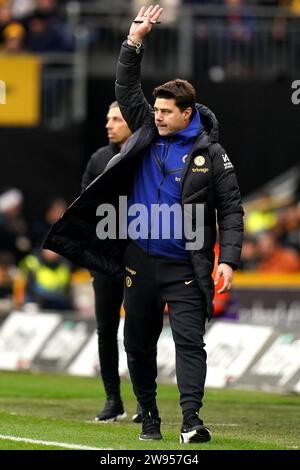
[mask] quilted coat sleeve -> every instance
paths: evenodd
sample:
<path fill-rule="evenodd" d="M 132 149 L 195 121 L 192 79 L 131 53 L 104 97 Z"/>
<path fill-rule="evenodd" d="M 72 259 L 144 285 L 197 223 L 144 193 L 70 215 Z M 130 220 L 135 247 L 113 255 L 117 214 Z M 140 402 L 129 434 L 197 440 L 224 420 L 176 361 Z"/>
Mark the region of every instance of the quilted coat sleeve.
<path fill-rule="evenodd" d="M 214 185 L 217 214 L 217 219 L 219 228 L 220 240 L 220 250 L 219 263 L 226 263 L 237 269 L 239 263 L 243 239 L 243 210 L 241 202 L 241 198 L 238 184 L 233 166 L 225 150 L 218 144 L 214 144 L 213 149 L 212 156 L 214 176 Z"/>
<path fill-rule="evenodd" d="M 115 94 L 122 114 L 132 132 L 134 132 L 142 126 L 148 119 L 152 119 L 152 109 L 145 97 L 142 91 L 140 79 L 141 71 L 141 61 L 143 52 L 141 47 L 139 55 L 136 51 L 135 47 L 129 46 L 126 40 L 122 45 L 117 66 L 116 80 L 115 85 Z"/>

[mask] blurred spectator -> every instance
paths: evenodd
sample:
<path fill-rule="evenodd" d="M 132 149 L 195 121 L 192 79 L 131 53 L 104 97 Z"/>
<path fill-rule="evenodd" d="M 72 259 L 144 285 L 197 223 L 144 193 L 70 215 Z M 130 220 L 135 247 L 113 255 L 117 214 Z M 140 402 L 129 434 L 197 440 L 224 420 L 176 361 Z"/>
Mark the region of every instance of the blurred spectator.
<path fill-rule="evenodd" d="M 34 221 L 31 228 L 31 238 L 33 247 L 38 249 L 41 248 L 42 243 L 51 227 L 61 216 L 67 208 L 67 204 L 65 200 L 61 198 L 57 197 L 50 201 L 48 205 L 44 215 L 42 219 Z"/>
<path fill-rule="evenodd" d="M 258 238 L 257 245 L 259 258 L 259 262 L 257 268 L 258 272 L 275 272 L 282 273 L 297 272 L 300 268 L 300 258 L 296 251 L 289 248 L 285 248 L 279 245 L 274 234 L 271 232 L 264 232 Z"/>
<path fill-rule="evenodd" d="M 12 3 L 12 9 L 13 17 L 19 19 L 23 18 L 29 14 L 34 10 L 35 6 L 35 0 L 13 0 Z"/>
<path fill-rule="evenodd" d="M 263 232 L 272 228 L 276 225 L 277 217 L 275 211 L 269 210 L 252 210 L 247 214 L 246 221 L 246 231 L 250 234 L 256 235 L 261 232 Z"/>
<path fill-rule="evenodd" d="M 243 42 L 248 42 L 252 37 L 254 33 L 254 17 L 249 15 L 245 15 L 243 9 L 245 2 L 242 0 L 225 0 L 225 4 L 228 8 L 228 13 L 227 22 L 230 32 L 232 38 L 238 41 Z"/>
<path fill-rule="evenodd" d="M 16 22 L 12 22 L 4 28 L 3 33 L 2 31 L 3 39 L 2 52 L 13 53 L 19 53 L 23 51 L 24 43 L 26 32 L 24 28 L 21 23 Z"/>
<path fill-rule="evenodd" d="M 74 37 L 63 22 L 56 14 L 56 10 L 47 9 L 43 8 L 44 9 L 36 9 L 26 21 L 28 33 L 27 47 L 30 51 L 38 53 L 59 52 L 71 52 L 74 48 Z"/>
<path fill-rule="evenodd" d="M 299 21 L 300 13 L 300 0 L 278 0 L 278 6 L 283 7 L 290 11 L 294 16 L 294 18 L 290 18 L 284 14 L 284 9 L 283 12 L 279 9 L 279 13 L 275 16 L 274 21 L 273 27 L 272 36 L 275 41 L 283 41 L 287 39 L 288 27 L 293 23 L 297 25 Z"/>
<path fill-rule="evenodd" d="M 289 0 L 288 4 L 290 9 L 294 14 L 296 16 L 300 16 L 300 0 Z M 283 2 L 286 4 L 288 2 Z"/>
<path fill-rule="evenodd" d="M 273 198 L 268 194 L 261 192 L 256 198 L 249 202 L 245 205 L 246 211 L 246 217 L 245 224 L 246 232 L 251 235 L 257 235 L 258 233 L 266 231 L 272 229 L 275 225 L 277 221 L 277 213 L 278 201 Z"/>
<path fill-rule="evenodd" d="M 300 208 L 299 204 L 291 204 L 290 206 L 283 210 L 279 216 L 278 215 L 278 220 L 274 230 L 281 244 L 285 246 L 296 250 L 300 255 Z"/>
<path fill-rule="evenodd" d="M 0 43 L 3 42 L 3 31 L 6 27 L 13 19 L 11 6 L 10 6 L 9 2 L 8 2 L 4 0 L 0 0 Z"/>
<path fill-rule="evenodd" d="M 7 0 L 0 0 L 0 22 L 1 26 L 3 24 L 5 25 L 9 23 L 13 18 L 11 5 L 9 1 Z"/>
<path fill-rule="evenodd" d="M 20 264 L 20 268 L 26 280 L 26 285 L 25 302 L 33 302 L 38 304 L 41 309 L 60 310 L 72 310 L 72 305 L 70 291 L 70 285 L 71 277 L 70 268 L 66 261 L 57 254 L 49 250 L 43 250 L 37 255 L 29 255 L 24 258 Z"/>
<path fill-rule="evenodd" d="M 13 260 L 12 256 L 8 253 L 5 253 L 0 251 L 0 298 L 4 298 L 8 296 L 6 295 L 11 295 L 12 291 L 13 274 L 14 274 Z"/>
<path fill-rule="evenodd" d="M 57 1 L 55 0 L 35 0 L 35 9 L 40 10 L 38 11 L 44 12 L 48 14 L 54 15 L 58 15 L 57 5 Z"/>
<path fill-rule="evenodd" d="M 245 51 L 252 54 L 251 50 L 253 46 L 252 41 L 254 37 L 256 28 L 256 20 L 254 16 L 244 9 L 245 4 L 245 0 L 225 0 L 224 2 L 227 8 L 227 15 L 225 19 L 225 24 L 226 30 L 224 39 L 226 42 L 226 53 L 229 55 L 225 69 L 226 76 L 249 76 L 252 72 L 250 64 L 244 62 Z"/>
<path fill-rule="evenodd" d="M 28 233 L 28 227 L 24 217 L 23 217 L 22 212 L 23 196 L 20 190 L 13 188 L 3 192 L 0 196 L 0 250 L 1 254 L 5 253 L 11 256 L 11 263 L 16 264 L 31 250 L 31 244 Z"/>

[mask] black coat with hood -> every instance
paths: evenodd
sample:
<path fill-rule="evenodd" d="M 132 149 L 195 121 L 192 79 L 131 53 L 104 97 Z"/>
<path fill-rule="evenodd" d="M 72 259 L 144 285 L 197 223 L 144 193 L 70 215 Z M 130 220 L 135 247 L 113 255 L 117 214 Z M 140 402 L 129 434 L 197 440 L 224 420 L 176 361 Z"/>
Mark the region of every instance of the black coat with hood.
<path fill-rule="evenodd" d="M 99 239 L 96 234 L 97 217 L 96 210 L 101 203 L 108 203 L 114 205 L 118 215 L 119 195 L 130 196 L 137 163 L 143 154 L 144 149 L 158 137 L 153 111 L 142 93 L 140 81 L 140 65 L 142 54 L 136 54 L 135 48 L 123 42 L 117 69 L 116 95 L 121 111 L 133 134 L 122 147 L 121 152 L 112 158 L 102 174 L 98 176 L 74 202 L 50 231 L 43 247 L 56 251 L 79 265 L 114 276 L 122 276 L 122 259 L 128 240 L 120 239 Z M 207 313 L 209 319 L 213 312 L 212 302 L 214 294 L 214 287 L 211 275 L 214 264 L 214 247 L 216 239 L 216 214 L 219 228 L 220 242 L 220 252 L 219 263 L 227 263 L 235 269 L 239 264 L 243 235 L 243 212 L 238 185 L 233 167 L 225 151 L 218 142 L 218 123 L 214 114 L 205 106 L 197 104 L 196 108 L 200 115 L 203 126 L 185 163 L 181 178 L 181 204 L 196 204 L 200 203 L 204 205 L 204 243 L 201 249 L 190 251 L 191 260 L 199 287 L 206 299 Z M 204 164 L 199 166 L 198 156 L 204 157 Z"/>

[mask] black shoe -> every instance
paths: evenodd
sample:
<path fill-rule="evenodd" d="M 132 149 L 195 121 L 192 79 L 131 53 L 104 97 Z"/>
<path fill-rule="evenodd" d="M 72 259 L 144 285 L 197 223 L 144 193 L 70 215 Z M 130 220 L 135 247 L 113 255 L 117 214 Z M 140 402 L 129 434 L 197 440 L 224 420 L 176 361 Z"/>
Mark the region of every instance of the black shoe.
<path fill-rule="evenodd" d="M 203 421 L 198 417 L 198 412 L 195 411 L 184 419 L 181 429 L 180 439 L 180 443 L 184 444 L 186 443 L 207 442 L 211 440 L 211 432 L 208 428 L 203 425 Z"/>
<path fill-rule="evenodd" d="M 138 402 L 137 404 L 136 411 L 136 412 L 132 417 L 132 421 L 136 423 L 141 423 L 142 421 L 142 411 L 141 407 Z"/>
<path fill-rule="evenodd" d="M 124 410 L 123 404 L 121 400 L 117 400 L 113 398 L 109 398 L 106 402 L 103 410 L 95 417 L 95 421 L 102 422 L 109 422 L 118 421 L 123 419 L 126 418 L 127 414 Z"/>
<path fill-rule="evenodd" d="M 161 420 L 158 415 L 159 414 L 155 411 L 153 412 L 149 412 L 143 417 L 142 422 L 142 431 L 139 438 L 141 440 L 161 440 L 162 436 L 160 432 L 160 428 Z"/>

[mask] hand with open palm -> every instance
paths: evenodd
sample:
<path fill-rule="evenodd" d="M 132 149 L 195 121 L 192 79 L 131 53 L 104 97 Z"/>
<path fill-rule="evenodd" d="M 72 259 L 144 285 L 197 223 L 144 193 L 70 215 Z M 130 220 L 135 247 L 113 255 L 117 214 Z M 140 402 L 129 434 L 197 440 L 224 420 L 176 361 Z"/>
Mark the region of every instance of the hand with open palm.
<path fill-rule="evenodd" d="M 143 6 L 139 11 L 135 21 L 142 21 L 141 23 L 137 23 L 133 22 L 131 25 L 129 32 L 129 38 L 128 40 L 129 44 L 134 45 L 143 41 L 143 40 L 151 31 L 153 27 L 153 22 L 158 20 L 163 12 L 163 8 L 160 8 L 158 4 L 153 7 L 152 5 L 147 8 Z"/>

